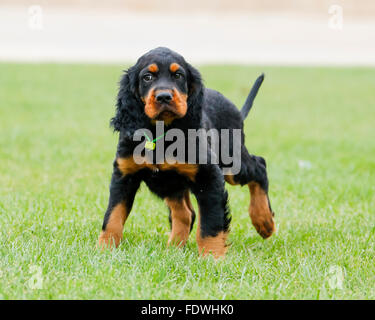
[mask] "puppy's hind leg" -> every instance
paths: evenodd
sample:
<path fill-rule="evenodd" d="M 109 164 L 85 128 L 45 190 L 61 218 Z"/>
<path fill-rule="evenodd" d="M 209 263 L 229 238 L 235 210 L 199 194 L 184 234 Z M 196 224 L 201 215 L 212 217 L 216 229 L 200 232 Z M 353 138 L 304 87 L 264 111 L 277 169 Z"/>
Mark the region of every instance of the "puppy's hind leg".
<path fill-rule="evenodd" d="M 175 198 L 166 198 L 165 201 L 169 208 L 170 212 L 169 218 L 171 223 L 171 233 L 168 241 L 168 245 L 174 244 L 180 247 L 184 246 L 187 241 L 195 220 L 195 214 L 192 206 L 190 201 L 189 190 L 186 190 L 182 196 Z"/>
<path fill-rule="evenodd" d="M 275 231 L 274 214 L 272 211 L 268 195 L 268 181 L 266 169 L 266 163 L 264 158 L 249 154 L 245 147 L 242 148 L 241 163 L 241 170 L 239 174 L 233 176 L 229 175 L 225 176 L 225 180 L 232 185 L 236 185 L 238 184 L 243 185 L 247 184 L 250 191 L 251 199 L 249 209 L 249 213 L 252 223 L 259 234 L 264 238 L 269 238 Z"/>

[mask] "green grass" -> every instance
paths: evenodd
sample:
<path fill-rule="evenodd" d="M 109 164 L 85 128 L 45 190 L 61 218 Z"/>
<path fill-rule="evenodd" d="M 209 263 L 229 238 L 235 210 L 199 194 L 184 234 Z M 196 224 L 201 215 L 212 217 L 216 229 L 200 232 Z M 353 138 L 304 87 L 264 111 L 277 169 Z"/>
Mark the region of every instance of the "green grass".
<path fill-rule="evenodd" d="M 248 213 L 249 196 L 247 188 L 228 187 L 233 220 L 229 239 L 232 245 L 224 261 L 199 258 L 195 237 L 196 225 L 185 249 L 166 248 L 169 229 L 166 205 L 142 186 L 124 230 L 124 240 L 117 250 L 101 252 L 94 249 L 107 203 L 109 181 L 118 137 L 107 125 L 113 113 L 118 81 L 122 66 L 0 64 L 0 298 L 7 299 L 229 299 L 375 299 L 375 227 L 375 128 L 375 70 L 363 68 L 291 68 L 223 66 L 200 66 L 207 86 L 219 90 L 239 106 L 243 103 L 252 83 L 260 72 L 265 71 L 266 79 L 246 124 L 246 144 L 251 153 L 264 156 L 268 161 L 271 201 L 276 214 L 278 233 L 264 242 L 251 225 Z M 333 277 L 329 269 L 336 266 L 342 269 L 345 275 L 342 288 L 331 288 L 328 281 Z M 41 270 L 42 290 L 30 286 L 35 267 Z M 298 165 L 301 160 L 311 163 L 311 168 Z"/>

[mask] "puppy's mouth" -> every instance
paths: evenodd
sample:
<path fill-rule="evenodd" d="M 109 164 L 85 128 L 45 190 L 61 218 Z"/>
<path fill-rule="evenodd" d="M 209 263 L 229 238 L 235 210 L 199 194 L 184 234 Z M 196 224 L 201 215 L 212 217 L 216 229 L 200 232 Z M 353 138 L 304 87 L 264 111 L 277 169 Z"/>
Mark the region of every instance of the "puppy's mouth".
<path fill-rule="evenodd" d="M 174 117 L 175 118 L 179 118 L 180 116 L 175 110 L 174 106 L 172 106 L 169 104 L 162 104 L 160 107 L 159 111 L 155 117 L 154 116 L 153 120 L 159 120 L 165 118 L 170 118 Z"/>

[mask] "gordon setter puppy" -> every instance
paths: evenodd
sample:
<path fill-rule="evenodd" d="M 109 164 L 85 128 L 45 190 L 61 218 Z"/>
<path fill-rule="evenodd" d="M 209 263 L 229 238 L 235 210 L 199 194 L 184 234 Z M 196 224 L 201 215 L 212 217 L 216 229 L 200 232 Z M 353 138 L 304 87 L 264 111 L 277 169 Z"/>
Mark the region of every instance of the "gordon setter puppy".
<path fill-rule="evenodd" d="M 102 247 L 118 246 L 123 236 L 124 224 L 130 213 L 136 193 L 142 181 L 146 183 L 150 190 L 164 200 L 170 211 L 171 232 L 167 243 L 183 247 L 187 240 L 195 219 L 194 209 L 190 201 L 190 191 L 196 197 L 199 209 L 198 228 L 196 238 L 200 254 L 205 255 L 211 252 L 215 258 L 224 256 L 227 250 L 226 240 L 229 230 L 230 218 L 227 202 L 228 196 L 224 187 L 225 181 L 233 185 L 248 185 L 251 196 L 249 212 L 253 224 L 260 235 L 264 238 L 270 237 L 275 230 L 273 216 L 268 196 L 268 183 L 265 160 L 261 157 L 249 154 L 244 144 L 243 121 L 247 115 L 263 79 L 263 75 L 257 79 L 241 111 L 219 92 L 204 87 L 200 73 L 194 68 L 180 55 L 167 48 L 161 47 L 150 51 L 138 59 L 137 63 L 126 71 L 121 80 L 117 101 L 116 113 L 111 122 L 114 130 L 119 132 L 119 139 L 110 187 L 109 203 L 105 214 L 98 245 Z M 133 157 L 133 152 L 139 142 L 134 141 L 134 134 L 139 128 L 147 129 L 156 137 L 155 121 L 164 121 L 167 130 L 177 128 L 185 132 L 186 144 L 191 143 L 188 139 L 188 129 L 241 129 L 241 168 L 236 175 L 223 174 L 223 163 L 215 164 L 209 161 L 205 164 L 184 162 L 170 163 L 159 161 L 139 164 Z M 155 153 L 159 143 L 163 137 L 159 137 L 155 149 L 147 150 L 147 153 Z M 171 142 L 162 140 L 167 145 Z"/>

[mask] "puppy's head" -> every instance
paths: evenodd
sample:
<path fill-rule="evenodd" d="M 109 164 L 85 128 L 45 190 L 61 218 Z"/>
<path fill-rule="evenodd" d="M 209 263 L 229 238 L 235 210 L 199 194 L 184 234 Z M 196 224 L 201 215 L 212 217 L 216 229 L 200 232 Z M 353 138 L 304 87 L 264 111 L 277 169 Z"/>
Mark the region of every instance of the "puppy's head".
<path fill-rule="evenodd" d="M 141 57 L 134 66 L 130 68 L 124 76 L 120 84 L 120 91 L 118 96 L 117 113 L 122 112 L 131 112 L 135 117 L 135 109 L 148 119 L 153 124 L 157 121 L 163 121 L 167 125 L 171 124 L 174 120 L 186 117 L 190 109 L 197 105 L 198 97 L 202 98 L 202 86 L 201 77 L 198 71 L 185 61 L 183 57 L 167 48 L 160 47 L 150 51 Z M 116 115 L 112 122 L 116 130 Z"/>

